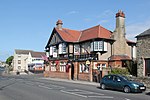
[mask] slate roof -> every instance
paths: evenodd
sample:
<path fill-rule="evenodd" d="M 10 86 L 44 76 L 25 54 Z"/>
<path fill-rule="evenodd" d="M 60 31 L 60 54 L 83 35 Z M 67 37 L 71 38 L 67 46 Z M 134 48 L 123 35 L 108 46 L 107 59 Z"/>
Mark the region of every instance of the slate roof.
<path fill-rule="evenodd" d="M 24 50 L 16 49 L 15 52 L 17 54 L 24 54 L 28 55 L 30 51 L 32 57 L 42 58 L 40 57 L 44 56 L 43 57 L 46 55 L 45 52 L 39 52 L 31 50 Z"/>
<path fill-rule="evenodd" d="M 150 29 L 147 30 L 140 34 L 136 36 L 136 38 L 144 36 L 146 36 L 150 35 Z"/>
<path fill-rule="evenodd" d="M 24 50 L 16 49 L 15 52 L 17 54 L 30 54 L 28 53 L 33 51 L 31 50 Z"/>
<path fill-rule="evenodd" d="M 45 52 L 38 52 L 32 51 L 31 54 L 31 56 L 37 58 L 41 58 L 43 56 L 44 57 L 45 56 Z"/>

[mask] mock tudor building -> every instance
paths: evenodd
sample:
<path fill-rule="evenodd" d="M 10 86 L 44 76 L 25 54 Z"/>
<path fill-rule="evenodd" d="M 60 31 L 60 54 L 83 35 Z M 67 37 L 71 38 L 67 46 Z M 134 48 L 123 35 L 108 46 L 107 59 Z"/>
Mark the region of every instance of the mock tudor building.
<path fill-rule="evenodd" d="M 46 49 L 46 53 L 49 60 L 48 61 L 49 65 L 46 66 L 45 76 L 64 78 L 70 79 L 94 81 L 94 76 L 99 75 L 100 77 L 106 74 L 110 71 L 111 68 L 120 67 L 125 67 L 124 65 L 124 61 L 131 61 L 136 58 L 135 51 L 135 47 L 136 43 L 131 41 L 127 40 L 125 36 L 126 35 L 125 28 L 125 14 L 121 11 L 119 11 L 116 15 L 116 28 L 114 32 L 111 31 L 99 25 L 80 31 L 63 28 L 63 23 L 60 19 L 56 22 L 56 26 L 53 30 L 47 44 L 45 48 Z"/>
<path fill-rule="evenodd" d="M 141 77 L 150 76 L 150 29 L 147 30 L 140 34 L 136 36 L 137 40 L 137 70 L 138 68 L 137 72 L 139 77 Z"/>

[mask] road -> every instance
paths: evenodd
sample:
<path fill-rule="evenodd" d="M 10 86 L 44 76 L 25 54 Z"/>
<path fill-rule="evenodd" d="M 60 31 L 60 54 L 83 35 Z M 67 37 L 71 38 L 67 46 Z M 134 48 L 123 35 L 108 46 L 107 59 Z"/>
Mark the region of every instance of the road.
<path fill-rule="evenodd" d="M 0 76 L 0 100 L 150 100 L 150 95 L 148 95 L 145 93 L 124 93 L 120 91 L 108 90 L 103 90 L 99 89 L 99 86 L 84 84 L 77 83 L 66 81 L 65 82 L 57 80 L 46 79 L 36 75 L 20 75 L 16 76 Z"/>

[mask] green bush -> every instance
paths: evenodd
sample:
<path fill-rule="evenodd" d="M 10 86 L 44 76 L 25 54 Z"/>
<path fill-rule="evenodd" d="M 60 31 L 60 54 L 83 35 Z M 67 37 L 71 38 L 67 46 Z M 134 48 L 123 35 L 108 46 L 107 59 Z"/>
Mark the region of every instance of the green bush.
<path fill-rule="evenodd" d="M 127 69 L 125 68 L 113 68 L 111 72 L 111 74 L 116 74 L 125 75 L 129 75 L 129 73 Z"/>

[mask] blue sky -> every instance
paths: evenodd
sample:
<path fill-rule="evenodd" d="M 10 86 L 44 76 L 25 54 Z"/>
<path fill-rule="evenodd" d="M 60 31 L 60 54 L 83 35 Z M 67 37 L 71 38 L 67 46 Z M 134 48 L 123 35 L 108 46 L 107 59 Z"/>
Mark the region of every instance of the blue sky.
<path fill-rule="evenodd" d="M 117 10 L 121 10 L 125 13 L 126 19 L 125 19 L 127 39 L 136 41 L 135 36 L 146 30 L 150 28 L 150 15 L 149 11 L 150 7 L 150 0 L 0 0 L 0 60 L 5 61 L 9 56 L 13 55 L 15 49 L 23 49 L 39 51 L 44 51 L 44 48 L 49 38 L 53 28 L 54 28 L 57 20 L 60 19 L 63 21 L 63 27 L 71 29 L 79 30 L 83 30 L 100 24 L 102 26 L 114 32 L 115 26 L 115 14 L 119 11 Z"/>

